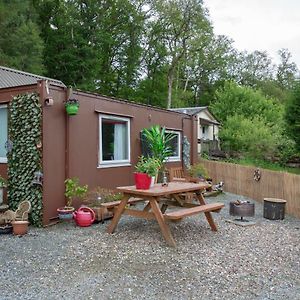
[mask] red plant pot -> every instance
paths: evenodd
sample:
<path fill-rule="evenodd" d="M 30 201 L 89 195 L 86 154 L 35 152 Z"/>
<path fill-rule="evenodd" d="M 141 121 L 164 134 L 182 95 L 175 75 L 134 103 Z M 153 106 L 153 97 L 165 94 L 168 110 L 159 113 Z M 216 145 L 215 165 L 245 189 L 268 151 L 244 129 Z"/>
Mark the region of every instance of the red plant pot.
<path fill-rule="evenodd" d="M 135 182 L 137 190 L 138 189 L 149 189 L 150 187 L 151 181 L 151 177 L 144 173 L 134 173 Z"/>

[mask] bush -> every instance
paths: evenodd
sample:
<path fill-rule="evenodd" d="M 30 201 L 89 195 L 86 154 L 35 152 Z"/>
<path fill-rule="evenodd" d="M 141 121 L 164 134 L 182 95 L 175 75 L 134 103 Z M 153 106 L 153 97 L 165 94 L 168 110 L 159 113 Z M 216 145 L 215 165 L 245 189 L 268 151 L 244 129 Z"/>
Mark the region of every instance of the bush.
<path fill-rule="evenodd" d="M 285 118 L 287 123 L 287 131 L 290 137 L 295 141 L 298 151 L 300 151 L 300 83 L 298 83 L 295 87 L 291 96 L 286 106 Z"/>
<path fill-rule="evenodd" d="M 279 135 L 274 133 L 270 127 L 266 125 L 264 121 L 258 118 L 248 119 L 242 116 L 234 115 L 235 116 L 228 117 L 226 121 L 224 122 L 223 127 L 220 131 L 219 136 L 222 142 L 222 148 L 226 151 L 230 152 L 234 151 L 244 153 L 251 156 L 255 158 L 267 158 L 276 155 L 277 151 L 277 147 L 279 143 L 280 137 Z"/>

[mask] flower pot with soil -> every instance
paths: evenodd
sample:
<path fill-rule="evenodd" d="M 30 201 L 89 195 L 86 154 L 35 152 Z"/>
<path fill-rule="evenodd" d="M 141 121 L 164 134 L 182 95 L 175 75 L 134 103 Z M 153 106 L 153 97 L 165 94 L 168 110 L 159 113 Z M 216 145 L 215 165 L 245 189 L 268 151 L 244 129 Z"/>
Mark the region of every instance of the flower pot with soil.
<path fill-rule="evenodd" d="M 136 166 L 135 167 L 137 171 L 134 175 L 136 187 L 138 189 L 149 189 L 151 185 L 152 177 L 157 177 L 158 171 L 159 170 L 161 165 L 159 160 L 157 158 L 151 157 L 147 157 L 141 156 Z"/>
<path fill-rule="evenodd" d="M 28 230 L 28 228 L 29 222 L 27 221 L 20 221 L 14 220 L 16 221 L 12 221 L 12 223 L 11 223 L 13 227 L 13 234 L 16 235 L 23 235 L 27 234 Z"/>
<path fill-rule="evenodd" d="M 87 185 L 81 186 L 79 184 L 79 179 L 75 177 L 73 178 L 69 178 L 65 180 L 65 188 L 66 186 L 65 194 L 67 201 L 66 206 L 57 209 L 59 219 L 64 220 L 72 220 L 73 218 L 74 207 L 72 206 L 73 198 L 78 197 L 76 198 L 81 198 L 85 196 L 87 192 L 88 188 L 88 186 Z"/>
<path fill-rule="evenodd" d="M 76 115 L 78 113 L 79 107 L 79 100 L 75 99 L 67 99 L 69 100 L 65 101 L 65 108 L 68 115 Z"/>

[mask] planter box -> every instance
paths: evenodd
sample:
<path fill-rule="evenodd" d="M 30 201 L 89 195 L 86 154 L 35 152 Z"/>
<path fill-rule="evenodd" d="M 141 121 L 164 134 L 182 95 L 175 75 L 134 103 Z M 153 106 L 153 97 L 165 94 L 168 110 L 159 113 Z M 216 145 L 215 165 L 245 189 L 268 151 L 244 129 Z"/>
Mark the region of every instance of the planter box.
<path fill-rule="evenodd" d="M 107 219 L 111 219 L 113 216 L 113 212 L 108 210 L 106 207 L 91 207 L 91 208 L 95 213 L 95 221 L 102 222 Z"/>

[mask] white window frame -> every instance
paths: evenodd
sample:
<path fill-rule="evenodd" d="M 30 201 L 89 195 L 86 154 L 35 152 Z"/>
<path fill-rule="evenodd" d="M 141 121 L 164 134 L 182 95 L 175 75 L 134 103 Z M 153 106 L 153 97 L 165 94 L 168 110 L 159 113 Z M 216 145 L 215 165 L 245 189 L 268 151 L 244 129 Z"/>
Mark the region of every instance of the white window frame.
<path fill-rule="evenodd" d="M 176 134 L 178 137 L 178 155 L 176 156 L 171 156 L 167 158 L 167 162 L 172 162 L 181 161 L 181 133 L 180 131 L 170 130 L 166 129 L 165 132 L 165 133 L 169 133 Z"/>
<path fill-rule="evenodd" d="M 101 168 L 115 167 L 126 166 L 130 166 L 131 152 L 130 143 L 131 145 L 130 136 L 130 118 L 123 117 L 119 117 L 114 115 L 106 114 L 99 114 L 99 154 L 98 167 Z M 119 121 L 125 121 L 127 124 L 128 132 L 127 130 L 128 150 L 127 148 L 128 154 L 128 159 L 124 160 L 112 160 L 110 161 L 102 160 L 102 119 L 109 119 Z"/>
<path fill-rule="evenodd" d="M 7 163 L 7 157 L 0 157 L 0 163 Z M 6 104 L 0 104 L 0 109 L 6 108 L 7 110 L 8 105 Z M 8 114 L 8 111 L 7 112 Z"/>

